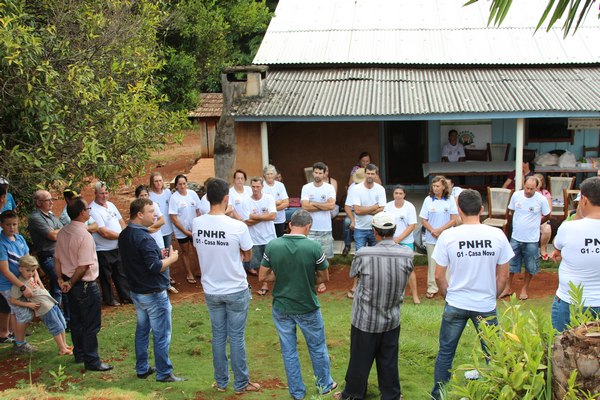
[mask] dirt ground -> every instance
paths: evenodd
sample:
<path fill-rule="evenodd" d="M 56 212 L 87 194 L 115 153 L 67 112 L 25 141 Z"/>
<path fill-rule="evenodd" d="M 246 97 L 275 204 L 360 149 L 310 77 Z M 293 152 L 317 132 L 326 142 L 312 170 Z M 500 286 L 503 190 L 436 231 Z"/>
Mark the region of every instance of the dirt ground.
<path fill-rule="evenodd" d="M 157 170 L 162 172 L 165 181 L 169 181 L 179 174 L 187 174 L 197 161 L 196 155 L 200 153 L 200 145 L 199 138 L 192 134 L 188 134 L 181 145 L 170 145 L 162 152 L 153 157 L 154 162 L 147 163 L 146 174 L 136 179 L 129 185 L 124 185 L 116 189 L 111 190 L 110 200 L 117 206 L 126 220 L 128 215 L 128 209 L 135 187 L 140 184 L 147 184 L 150 173 Z M 197 295 L 203 292 L 199 278 L 194 286 L 185 282 L 185 273 L 182 266 L 178 264 L 171 268 L 171 275 L 176 281 L 175 287 L 179 290 L 179 294 L 171 294 L 172 303 L 188 300 L 203 300 Z M 4 390 L 15 386 L 19 379 L 28 378 L 28 374 L 25 370 L 26 363 L 24 359 L 18 357 L 10 362 L 2 361 L 3 367 L 0 373 L 0 390 Z M 330 280 L 327 284 L 327 291 L 337 297 L 345 297 L 348 290 L 352 284 L 349 274 L 349 265 L 331 265 L 330 270 Z M 554 294 L 558 285 L 556 273 L 540 272 L 532 281 L 529 292 L 529 298 L 541 298 Z M 422 302 L 428 301 L 424 295 L 426 290 L 427 272 L 427 266 L 416 266 L 418 291 Z M 523 283 L 523 278 L 520 274 L 515 277 L 512 290 L 518 294 Z M 89 200 L 93 200 L 93 191 L 90 186 L 82 190 L 82 195 Z M 260 286 L 257 278 L 253 276 L 248 277 L 254 293 Z M 54 212 L 59 214 L 64 206 L 64 202 L 58 200 L 54 206 Z M 119 312 L 120 307 L 103 307 L 103 313 Z M 38 377 L 41 371 L 33 371 L 33 378 Z M 407 293 L 406 302 L 412 302 L 411 295 Z"/>

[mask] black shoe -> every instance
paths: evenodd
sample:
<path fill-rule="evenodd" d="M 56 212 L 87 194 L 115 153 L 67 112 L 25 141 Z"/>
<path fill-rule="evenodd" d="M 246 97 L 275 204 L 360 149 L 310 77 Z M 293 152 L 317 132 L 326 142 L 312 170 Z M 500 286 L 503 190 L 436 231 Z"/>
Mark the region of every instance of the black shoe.
<path fill-rule="evenodd" d="M 75 356 L 74 361 L 77 365 L 78 364 L 84 363 L 84 360 L 76 357 Z"/>
<path fill-rule="evenodd" d="M 85 366 L 86 370 L 91 371 L 98 371 L 102 372 L 112 370 L 113 368 L 113 366 L 102 362 L 94 366 Z"/>
<path fill-rule="evenodd" d="M 343 250 L 342 252 L 342 256 L 347 256 L 350 251 L 351 246 L 346 245 Z"/>
<path fill-rule="evenodd" d="M 141 379 L 145 379 L 156 371 L 155 367 L 149 366 L 148 370 L 144 373 L 140 374 L 137 374 L 137 377 Z"/>
<path fill-rule="evenodd" d="M 172 373 L 167 376 L 161 379 L 157 379 L 157 382 L 161 382 L 165 383 L 176 382 L 187 381 L 187 378 L 179 377 Z"/>
<path fill-rule="evenodd" d="M 121 306 L 121 303 L 120 303 L 116 301 L 111 301 L 113 302 L 106 303 L 106 305 L 115 307 L 120 306 Z"/>

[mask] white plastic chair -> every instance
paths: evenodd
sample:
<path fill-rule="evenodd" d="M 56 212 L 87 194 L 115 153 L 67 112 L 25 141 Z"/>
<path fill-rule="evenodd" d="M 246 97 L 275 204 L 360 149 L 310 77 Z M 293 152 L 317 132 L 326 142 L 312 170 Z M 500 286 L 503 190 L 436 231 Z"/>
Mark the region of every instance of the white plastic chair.
<path fill-rule="evenodd" d="M 502 188 L 487 187 L 488 201 L 488 217 L 483 222 L 484 224 L 496 227 L 503 230 L 503 231 L 507 235 L 508 217 L 509 212 L 508 207 L 513 191 L 514 190 Z"/>
<path fill-rule="evenodd" d="M 564 217 L 564 190 L 571 190 L 574 184 L 575 177 L 558 177 L 550 176 L 549 179 L 549 190 L 551 194 L 552 198 L 552 215 L 557 216 Z"/>

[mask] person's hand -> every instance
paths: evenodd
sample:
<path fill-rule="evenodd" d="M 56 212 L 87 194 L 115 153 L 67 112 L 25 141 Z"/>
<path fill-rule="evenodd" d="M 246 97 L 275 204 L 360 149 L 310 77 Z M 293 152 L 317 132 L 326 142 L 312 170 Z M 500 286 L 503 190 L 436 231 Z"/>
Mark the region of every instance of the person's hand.
<path fill-rule="evenodd" d="M 37 310 L 41 307 L 41 303 L 28 303 L 28 307 L 33 310 Z"/>
<path fill-rule="evenodd" d="M 29 298 L 33 297 L 33 293 L 31 289 L 30 288 L 26 286 L 24 291 L 22 293 L 25 298 Z"/>
<path fill-rule="evenodd" d="M 349 226 L 350 231 L 351 230 L 354 230 L 355 229 L 355 225 L 354 221 L 352 221 Z"/>
<path fill-rule="evenodd" d="M 70 281 L 66 281 L 65 283 L 64 281 L 61 283 L 59 283 L 60 288 L 63 293 L 67 293 L 71 288 L 72 286 Z"/>
<path fill-rule="evenodd" d="M 174 247 L 170 246 L 169 254 L 169 258 L 170 258 L 175 262 L 178 260 L 179 256 L 178 251 L 173 249 L 173 248 Z"/>
<path fill-rule="evenodd" d="M 553 261 L 557 263 L 561 262 L 562 259 L 561 252 L 560 250 L 555 249 L 551 255 L 550 257 Z"/>
<path fill-rule="evenodd" d="M 187 235 L 185 236 L 192 237 L 193 233 L 192 235 L 192 231 L 188 230 L 187 230 L 183 232 Z"/>

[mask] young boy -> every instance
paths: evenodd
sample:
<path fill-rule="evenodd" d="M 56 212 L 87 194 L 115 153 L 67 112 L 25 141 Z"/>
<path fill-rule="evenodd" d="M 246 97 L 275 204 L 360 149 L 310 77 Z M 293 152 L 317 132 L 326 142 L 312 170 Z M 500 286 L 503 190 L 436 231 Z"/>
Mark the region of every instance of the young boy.
<path fill-rule="evenodd" d="M 22 292 L 22 296 L 29 297 L 33 295 L 32 291 L 28 288 L 18 279 L 19 273 L 19 267 L 18 263 L 20 258 L 28 253 L 29 249 L 23 237 L 18 232 L 18 217 L 14 211 L 4 211 L 0 216 L 0 226 L 3 230 L 0 233 L 0 293 L 6 300 L 9 303 L 11 311 L 10 317 L 15 331 L 15 352 L 20 353 L 29 353 L 35 351 L 34 347 L 25 342 L 25 334 L 27 322 L 31 320 L 31 310 L 10 305 L 10 298 L 11 288 L 15 284 Z M 39 280 L 36 273 L 36 279 Z"/>
<path fill-rule="evenodd" d="M 32 290 L 33 296 L 29 298 L 24 297 L 19 286 L 13 285 L 11 292 L 11 304 L 17 306 L 31 309 L 43 322 L 53 336 L 56 343 L 59 349 L 59 355 L 72 355 L 72 351 L 73 347 L 67 345 L 65 336 L 66 322 L 60 309 L 56 301 L 36 278 L 36 272 L 39 264 L 36 258 L 30 255 L 24 255 L 19 262 L 19 280 Z"/>

